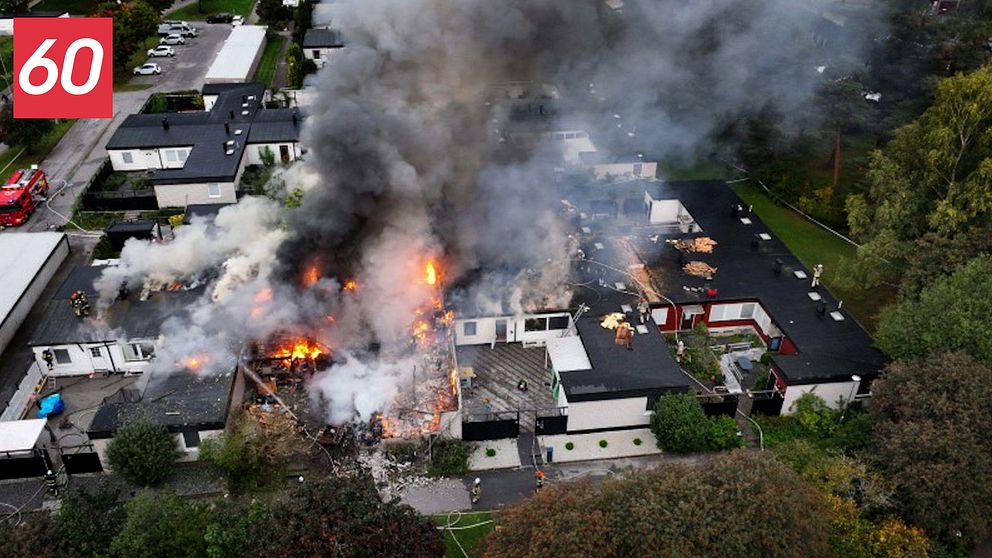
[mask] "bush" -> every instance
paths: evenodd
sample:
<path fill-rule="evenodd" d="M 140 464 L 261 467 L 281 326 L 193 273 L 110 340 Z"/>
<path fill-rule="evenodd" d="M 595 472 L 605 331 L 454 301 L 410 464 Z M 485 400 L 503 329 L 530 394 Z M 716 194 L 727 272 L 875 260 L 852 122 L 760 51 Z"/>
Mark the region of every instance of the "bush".
<path fill-rule="evenodd" d="M 461 440 L 453 439 L 444 439 L 437 442 L 432 446 L 431 461 L 428 468 L 428 473 L 433 476 L 460 476 L 466 474 L 469 470 L 469 459 L 471 451 L 469 446 Z"/>
<path fill-rule="evenodd" d="M 494 457 L 496 454 L 496 450 L 492 448 L 487 448 L 485 453 L 487 457 Z"/>
<path fill-rule="evenodd" d="M 791 407 L 799 424 L 811 434 L 824 438 L 830 436 L 838 426 L 837 413 L 828 407 L 823 399 L 811 392 L 807 392 L 798 398 Z"/>
<path fill-rule="evenodd" d="M 709 418 L 709 430 L 707 436 L 708 447 L 713 450 L 725 450 L 734 448 L 743 447 L 744 443 L 743 437 L 738 435 L 738 424 L 732 417 L 721 415 Z"/>
<path fill-rule="evenodd" d="M 608 444 L 607 440 L 600 440 L 599 442 L 599 446 L 602 448 L 606 448 L 608 445 Z"/>
<path fill-rule="evenodd" d="M 227 431 L 217 438 L 204 440 L 200 448 L 199 459 L 211 464 L 225 474 L 229 490 L 233 493 L 240 493 L 257 486 L 267 479 L 277 478 L 287 462 L 294 460 L 304 451 L 294 422 L 286 415 L 274 412 L 265 424 L 260 423 L 252 415 L 241 413 L 234 417 Z"/>
<path fill-rule="evenodd" d="M 700 321 L 694 326 L 692 330 L 693 334 L 706 338 L 710 337 L 709 336 L 709 328 L 704 322 Z"/>
<path fill-rule="evenodd" d="M 656 403 L 651 420 L 651 429 L 656 437 L 658 446 L 661 450 L 679 453 L 689 453 L 707 448 L 707 434 L 709 427 L 707 418 L 700 403 L 694 395 L 688 394 L 663 395 Z"/>
<path fill-rule="evenodd" d="M 92 254 L 92 259 L 107 259 L 119 257 L 119 254 L 113 247 L 106 235 L 102 235 L 94 247 Z"/>
<path fill-rule="evenodd" d="M 570 441 L 565 444 L 565 449 L 569 451 L 573 450 L 575 446 L 573 442 Z"/>
<path fill-rule="evenodd" d="M 139 418 L 126 424 L 118 430 L 108 449 L 108 459 L 113 470 L 134 484 L 142 486 L 157 486 L 166 480 L 173 472 L 178 453 L 175 437 L 167 431 L 165 427 L 146 418 Z"/>
<path fill-rule="evenodd" d="M 636 446 L 638 446 L 642 445 L 643 441 L 639 438 L 634 438 L 633 440 L 633 444 Z"/>

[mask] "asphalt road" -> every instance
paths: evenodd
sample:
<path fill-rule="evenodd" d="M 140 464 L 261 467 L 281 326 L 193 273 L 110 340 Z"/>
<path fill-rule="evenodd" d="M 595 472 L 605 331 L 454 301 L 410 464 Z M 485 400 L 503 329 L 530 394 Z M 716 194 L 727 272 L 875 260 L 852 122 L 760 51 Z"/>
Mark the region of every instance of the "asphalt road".
<path fill-rule="evenodd" d="M 27 225 L 7 230 L 16 231 L 42 231 L 65 224 L 75 200 L 107 155 L 104 146 L 120 124 L 128 115 L 138 112 L 152 93 L 184 90 L 201 89 L 208 69 L 223 42 L 231 32 L 231 26 L 220 24 L 210 25 L 197 21 L 198 37 L 187 40 L 186 45 L 176 46 L 176 57 L 154 59 L 162 68 L 162 74 L 157 76 L 135 76 L 130 83 L 151 83 L 150 89 L 114 93 L 114 117 L 110 119 L 80 119 L 70 129 L 48 156 L 39 166 L 49 174 L 52 196 L 47 206 L 31 217 Z"/>

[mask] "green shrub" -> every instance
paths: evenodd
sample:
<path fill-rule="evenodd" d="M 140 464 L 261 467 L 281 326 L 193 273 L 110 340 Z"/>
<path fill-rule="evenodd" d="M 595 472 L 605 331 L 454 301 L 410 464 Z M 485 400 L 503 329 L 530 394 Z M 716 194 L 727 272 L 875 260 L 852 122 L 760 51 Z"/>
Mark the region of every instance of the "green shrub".
<path fill-rule="evenodd" d="M 771 358 L 771 353 L 766 351 L 766 352 L 762 353 L 761 357 L 759 359 L 759 363 L 766 365 L 770 364 Z"/>
<path fill-rule="evenodd" d="M 573 450 L 575 446 L 573 442 L 570 441 L 565 444 L 565 449 L 569 451 Z"/>
<path fill-rule="evenodd" d="M 693 334 L 698 335 L 705 338 L 709 338 L 709 328 L 704 322 L 700 321 L 692 328 Z"/>
<path fill-rule="evenodd" d="M 715 450 L 725 450 L 734 448 L 743 447 L 744 443 L 743 437 L 738 435 L 738 423 L 731 417 L 723 415 L 709 418 L 709 430 L 707 434 L 707 443 L 709 448 Z"/>
<path fill-rule="evenodd" d="M 791 407 L 799 424 L 807 431 L 813 435 L 825 438 L 831 435 L 836 429 L 838 425 L 837 413 L 828 407 L 823 399 L 811 392 L 807 392 L 798 398 Z"/>
<path fill-rule="evenodd" d="M 633 444 L 636 446 L 638 446 L 642 445 L 643 441 L 639 438 L 634 438 L 633 440 Z"/>
<path fill-rule="evenodd" d="M 141 486 L 158 486 L 171 475 L 174 469 L 175 461 L 179 455 L 175 438 L 161 425 L 146 418 L 138 418 L 127 423 L 117 431 L 108 448 L 108 459 L 113 470 L 134 484 Z"/>
<path fill-rule="evenodd" d="M 437 442 L 432 446 L 431 461 L 427 471 L 433 476 L 460 476 L 466 474 L 469 470 L 469 459 L 471 451 L 469 446 L 461 440 L 453 439 L 444 439 Z"/>
<path fill-rule="evenodd" d="M 607 440 L 600 440 L 599 442 L 599 446 L 602 448 L 606 448 L 608 445 L 608 444 Z"/>
<path fill-rule="evenodd" d="M 119 257 L 119 253 L 115 251 L 108 238 L 106 235 L 102 235 L 94 247 L 92 255 L 92 259 L 107 259 Z"/>
<path fill-rule="evenodd" d="M 492 448 L 487 448 L 485 453 L 487 457 L 494 457 L 496 454 L 496 450 Z"/>
<path fill-rule="evenodd" d="M 688 453 L 704 450 L 707 446 L 707 436 L 709 425 L 701 404 L 695 396 L 690 394 L 671 394 L 662 396 L 655 405 L 653 414 L 651 418 L 651 429 L 656 437 L 658 446 L 661 450 L 678 453 Z"/>

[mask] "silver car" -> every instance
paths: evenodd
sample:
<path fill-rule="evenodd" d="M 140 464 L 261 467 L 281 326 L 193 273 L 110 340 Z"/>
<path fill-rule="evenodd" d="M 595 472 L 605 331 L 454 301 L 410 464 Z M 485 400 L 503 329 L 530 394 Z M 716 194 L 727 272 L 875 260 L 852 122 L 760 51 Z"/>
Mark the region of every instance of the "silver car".
<path fill-rule="evenodd" d="M 161 70 L 160 66 L 156 63 L 146 63 L 141 66 L 134 68 L 134 75 L 157 75 L 161 74 Z"/>
<path fill-rule="evenodd" d="M 185 40 L 180 34 L 174 33 L 160 39 L 160 45 L 185 45 Z"/>
<path fill-rule="evenodd" d="M 161 45 L 147 51 L 147 56 L 152 57 L 171 57 L 175 55 L 174 49 L 171 46 Z"/>

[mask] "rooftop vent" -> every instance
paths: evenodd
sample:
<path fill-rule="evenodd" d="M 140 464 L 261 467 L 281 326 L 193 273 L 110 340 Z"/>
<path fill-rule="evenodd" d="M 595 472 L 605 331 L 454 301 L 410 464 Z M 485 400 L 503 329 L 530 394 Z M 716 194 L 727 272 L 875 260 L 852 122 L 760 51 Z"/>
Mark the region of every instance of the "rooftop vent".
<path fill-rule="evenodd" d="M 294 110 L 291 115 L 292 116 L 292 120 L 294 127 L 298 124 L 298 115 L 296 111 Z"/>
<path fill-rule="evenodd" d="M 170 127 L 170 124 L 167 117 L 163 117 L 161 122 L 162 124 L 163 129 L 167 131 Z"/>
<path fill-rule="evenodd" d="M 225 121 L 224 125 L 225 129 L 225 132 L 228 136 L 230 133 L 230 123 L 229 121 Z"/>
<path fill-rule="evenodd" d="M 235 114 L 233 110 L 229 111 L 229 116 L 232 121 L 235 117 Z"/>
<path fill-rule="evenodd" d="M 840 311 L 834 311 L 830 312 L 830 317 L 835 321 L 842 321 L 845 319 L 843 315 Z"/>
<path fill-rule="evenodd" d="M 805 271 L 801 270 L 797 270 L 793 272 L 793 275 L 798 279 L 805 279 L 808 277 Z"/>
<path fill-rule="evenodd" d="M 816 312 L 821 315 L 825 313 L 826 311 L 826 304 L 822 299 L 817 302 L 816 308 Z"/>
<path fill-rule="evenodd" d="M 781 274 L 783 269 L 784 263 L 781 258 L 776 258 L 772 268 L 775 274 Z"/>
<path fill-rule="evenodd" d="M 813 301 L 820 301 L 822 300 L 822 296 L 818 293 L 814 291 L 812 291 L 807 293 L 808 297 Z"/>

